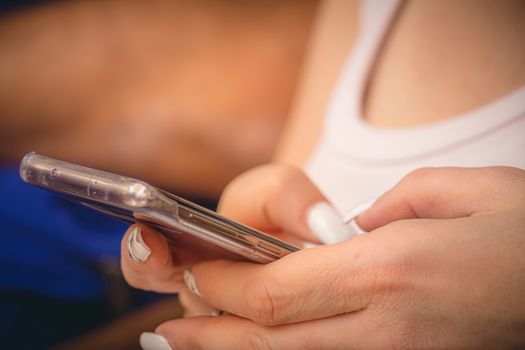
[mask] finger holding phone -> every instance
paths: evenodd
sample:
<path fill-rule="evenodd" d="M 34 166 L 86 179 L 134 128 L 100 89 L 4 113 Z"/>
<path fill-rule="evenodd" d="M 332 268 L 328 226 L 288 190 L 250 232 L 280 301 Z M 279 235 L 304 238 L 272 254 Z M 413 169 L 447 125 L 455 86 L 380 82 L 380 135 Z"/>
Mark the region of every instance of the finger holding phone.
<path fill-rule="evenodd" d="M 342 224 L 340 216 L 319 191 L 301 171 L 294 167 L 283 165 L 271 165 L 258 167 L 240 176 L 226 188 L 219 206 L 219 212 L 228 218 L 265 232 L 269 232 L 278 237 L 298 244 L 303 241 L 318 243 L 333 243 L 346 240 L 355 234 L 352 229 Z M 145 225 L 132 225 L 122 240 L 121 264 L 124 275 L 129 283 L 135 287 L 159 292 L 178 293 L 188 315 L 203 315 L 216 314 L 218 310 L 210 306 L 193 293 L 189 292 L 184 282 L 183 271 L 199 261 L 209 259 L 206 254 L 186 246 L 169 244 L 165 236 Z"/>
<path fill-rule="evenodd" d="M 480 168 L 476 169 L 444 168 L 417 171 L 409 175 L 358 218 L 359 225 L 371 233 L 343 242 L 299 251 L 267 265 L 222 260 L 198 262 L 191 267 L 192 289 L 214 307 L 232 314 L 227 316 L 190 318 L 170 321 L 159 326 L 154 334 L 143 334 L 142 345 L 146 348 L 157 340 L 168 348 L 242 349 L 247 348 L 263 349 L 376 348 L 394 347 L 407 348 L 516 348 L 524 344 L 525 297 L 522 292 L 525 282 L 525 263 L 522 252 L 525 241 L 525 172 L 514 168 Z M 309 228 L 309 205 L 299 199 L 271 202 L 274 212 L 302 213 L 294 218 L 266 213 L 265 205 L 255 200 L 239 203 L 251 187 L 256 188 L 257 171 L 277 171 L 267 169 L 258 170 L 231 185 L 224 195 L 221 205 L 222 212 L 255 225 L 258 219 L 261 227 L 284 227 L 291 232 L 303 232 L 304 227 Z M 285 199 L 287 186 L 282 186 L 280 196 Z M 154 278 L 148 287 L 156 289 Z M 291 174 L 289 181 L 298 175 Z"/>

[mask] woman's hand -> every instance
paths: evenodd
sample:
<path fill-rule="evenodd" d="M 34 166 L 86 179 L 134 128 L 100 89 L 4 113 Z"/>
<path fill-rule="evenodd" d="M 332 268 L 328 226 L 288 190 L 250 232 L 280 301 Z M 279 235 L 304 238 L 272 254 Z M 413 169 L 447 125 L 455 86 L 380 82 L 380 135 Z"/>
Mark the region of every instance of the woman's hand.
<path fill-rule="evenodd" d="M 232 182 L 226 189 L 219 206 L 219 212 L 228 217 L 266 232 L 270 232 L 279 237 L 297 242 L 305 241 L 331 243 L 348 239 L 352 233 L 351 229 L 342 224 L 338 215 L 322 195 L 302 172 L 293 167 L 281 165 L 259 167 L 245 173 Z M 210 260 L 208 256 L 184 247 L 170 246 L 164 236 L 148 226 L 134 224 L 122 238 L 121 263 L 124 275 L 130 285 L 143 289 L 169 293 L 184 291 L 182 271 L 199 261 Z"/>
<path fill-rule="evenodd" d="M 299 244 L 306 240 L 319 243 L 319 239 L 313 236 L 304 219 L 305 209 L 311 213 L 309 224 L 319 235 L 322 242 L 331 243 L 347 239 L 351 233 L 350 229 L 342 224 L 340 218 L 306 176 L 296 168 L 282 165 L 278 165 L 259 167 L 247 172 L 231 183 L 221 204 L 220 211 L 231 218 L 240 220 L 246 224 Z M 190 292 L 184 285 L 182 272 L 196 262 L 204 260 L 211 260 L 209 256 L 201 254 L 193 249 L 188 250 L 184 247 L 170 246 L 164 236 L 144 225 L 133 225 L 122 239 L 122 269 L 127 280 L 133 287 L 167 293 L 179 293 L 179 299 L 185 310 L 185 316 L 216 315 L 219 311 L 208 304 L 201 298 Z M 288 207 L 287 212 L 281 212 L 281 207 Z M 281 231 L 289 231 L 287 235 Z M 248 204 L 245 208 L 244 203 Z"/>
<path fill-rule="evenodd" d="M 267 265 L 225 261 L 207 261 L 192 265 L 193 279 L 187 279 L 190 285 L 215 308 L 231 312 L 232 316 L 204 317 L 170 321 L 159 326 L 156 332 L 168 340 L 163 345 L 178 349 L 226 349 L 415 348 L 486 348 L 518 347 L 524 345 L 525 319 L 525 260 L 522 253 L 525 239 L 525 171 L 508 168 L 460 169 L 449 168 L 423 170 L 412 173 L 376 202 L 373 207 L 358 218 L 358 223 L 370 233 L 345 242 L 300 251 Z M 244 201 L 235 218 L 259 227 L 285 228 L 287 232 L 308 236 L 310 215 L 300 193 L 288 194 L 284 185 L 279 201 L 271 202 L 273 210 L 281 215 L 261 215 L 261 202 L 255 205 L 253 200 Z M 239 205 L 247 186 L 247 182 L 237 181 L 226 192 L 221 207 L 229 214 Z M 147 346 L 163 339 L 151 334 L 144 334 L 142 344 Z M 157 282 L 155 276 L 147 282 L 150 288 L 157 289 Z"/>

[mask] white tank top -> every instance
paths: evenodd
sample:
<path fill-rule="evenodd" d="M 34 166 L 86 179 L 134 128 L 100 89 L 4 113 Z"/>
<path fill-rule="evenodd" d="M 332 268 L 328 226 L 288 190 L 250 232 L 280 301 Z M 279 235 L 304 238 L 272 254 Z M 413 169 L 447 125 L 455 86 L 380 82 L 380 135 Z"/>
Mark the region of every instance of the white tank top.
<path fill-rule="evenodd" d="M 321 136 L 305 170 L 314 182 L 343 215 L 365 201 L 376 198 L 393 186 L 406 174 L 418 168 L 432 166 L 461 166 L 468 167 L 502 165 L 525 168 L 525 86 L 489 104 L 447 120 L 427 125 L 402 129 L 379 129 L 366 124 L 361 115 L 361 105 L 364 91 L 371 67 L 378 49 L 398 6 L 400 1 L 386 0 L 370 0 L 362 2 L 359 32 L 354 48 L 347 61 L 329 103 Z"/>

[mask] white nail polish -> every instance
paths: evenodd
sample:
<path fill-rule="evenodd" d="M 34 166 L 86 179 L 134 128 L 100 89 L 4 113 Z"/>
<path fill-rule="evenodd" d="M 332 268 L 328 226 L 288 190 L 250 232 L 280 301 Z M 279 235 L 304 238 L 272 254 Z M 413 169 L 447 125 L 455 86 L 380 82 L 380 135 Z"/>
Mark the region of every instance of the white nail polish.
<path fill-rule="evenodd" d="M 308 226 L 312 233 L 318 237 L 320 241 L 326 244 L 332 244 L 346 241 L 356 234 L 351 228 L 344 224 L 342 219 L 332 206 L 326 202 L 321 202 L 312 206 L 309 210 L 306 218 Z"/>
<path fill-rule="evenodd" d="M 217 317 L 223 315 L 223 311 L 215 309 L 213 309 L 213 310 L 209 312 L 209 315 L 213 317 Z"/>
<path fill-rule="evenodd" d="M 360 235 L 366 233 L 366 231 L 365 231 L 360 227 L 355 219 L 353 219 L 347 224 L 349 228 L 353 231 L 355 235 Z"/>
<path fill-rule="evenodd" d="M 375 199 L 368 200 L 360 204 L 350 211 L 344 215 L 343 219 L 343 223 L 347 225 L 356 235 L 361 235 L 367 232 L 361 228 L 357 223 L 356 218 L 371 207 L 375 202 L 378 198 L 373 198 Z"/>
<path fill-rule="evenodd" d="M 305 249 L 314 248 L 319 246 L 320 245 L 315 243 L 309 242 L 303 242 L 303 249 Z"/>
<path fill-rule="evenodd" d="M 147 260 L 151 253 L 151 249 L 146 245 L 142 237 L 139 226 L 135 226 L 129 236 L 127 244 L 128 252 L 129 256 L 135 261 L 139 263 L 143 263 Z"/>
<path fill-rule="evenodd" d="M 348 212 L 343 216 L 343 221 L 345 224 L 349 223 L 354 220 L 360 215 L 367 210 L 372 207 L 372 205 L 376 202 L 377 198 L 374 198 L 361 203 L 355 207 L 355 208 Z M 358 225 L 357 227 L 361 230 L 362 230 Z"/>
<path fill-rule="evenodd" d="M 202 297 L 196 285 L 195 279 L 190 269 L 186 269 L 183 274 L 185 283 L 190 291 L 199 296 Z"/>
<path fill-rule="evenodd" d="M 143 332 L 140 337 L 140 345 L 143 350 L 173 350 L 169 344 L 166 338 L 161 335 L 155 333 L 149 332 Z"/>

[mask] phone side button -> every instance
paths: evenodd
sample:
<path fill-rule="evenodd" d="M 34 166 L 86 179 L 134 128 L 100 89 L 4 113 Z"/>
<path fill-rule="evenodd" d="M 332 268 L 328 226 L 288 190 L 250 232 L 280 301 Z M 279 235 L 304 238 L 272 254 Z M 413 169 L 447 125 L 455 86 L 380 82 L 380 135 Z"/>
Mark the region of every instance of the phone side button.
<path fill-rule="evenodd" d="M 257 246 L 273 254 L 275 254 L 279 256 L 281 255 L 281 251 L 280 249 L 276 247 L 261 241 L 257 241 Z"/>

